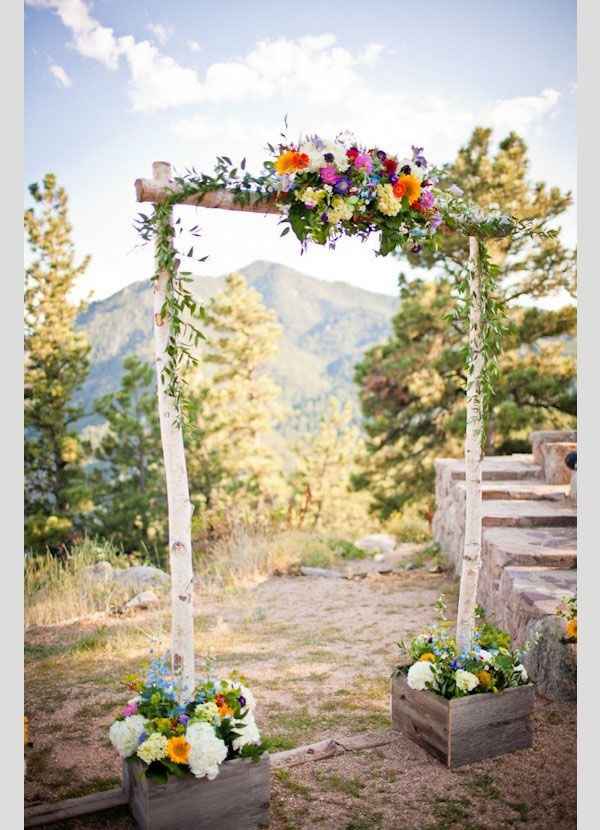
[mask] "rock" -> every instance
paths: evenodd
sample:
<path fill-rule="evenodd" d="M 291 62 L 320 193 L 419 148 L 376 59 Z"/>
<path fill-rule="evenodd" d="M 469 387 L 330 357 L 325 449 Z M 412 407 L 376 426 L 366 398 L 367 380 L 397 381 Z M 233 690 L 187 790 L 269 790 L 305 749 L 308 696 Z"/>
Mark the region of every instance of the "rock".
<path fill-rule="evenodd" d="M 94 582 L 105 583 L 112 581 L 114 577 L 114 570 L 111 564 L 106 561 L 100 561 L 93 565 L 83 568 L 82 575 L 84 579 Z"/>
<path fill-rule="evenodd" d="M 571 475 L 571 479 L 569 493 L 569 498 L 572 504 L 577 505 L 577 473 L 575 470 Z"/>
<path fill-rule="evenodd" d="M 114 571 L 114 581 L 123 586 L 135 590 L 143 590 L 149 587 L 159 587 L 168 586 L 170 581 L 169 575 L 160 569 L 152 566 L 134 566 L 126 569 Z"/>
<path fill-rule="evenodd" d="M 576 644 L 563 642 L 564 626 L 560 618 L 552 615 L 530 623 L 527 632 L 530 647 L 522 660 L 527 671 L 536 684 L 538 692 L 549 699 L 560 701 L 574 701 L 577 697 L 577 661 Z"/>
<path fill-rule="evenodd" d="M 132 610 L 138 610 L 146 609 L 160 605 L 160 601 L 156 594 L 153 591 L 149 590 L 148 591 L 144 591 L 136 595 L 127 602 L 124 606 L 125 609 Z"/>
<path fill-rule="evenodd" d="M 366 552 L 371 553 L 389 554 L 393 552 L 396 546 L 396 542 L 394 538 L 387 534 L 371 534 L 355 542 L 355 546 Z"/>
<path fill-rule="evenodd" d="M 439 565 L 433 565 L 427 569 L 429 573 L 434 574 L 438 574 L 443 572 L 443 568 Z"/>
<path fill-rule="evenodd" d="M 373 556 L 373 560 L 376 562 L 381 562 L 385 560 L 385 554 L 381 553 L 378 553 Z"/>
<path fill-rule="evenodd" d="M 563 441 L 547 442 L 542 445 L 544 476 L 547 483 L 552 484 L 569 484 L 571 479 L 571 471 L 567 466 L 565 462 L 565 457 L 571 452 L 576 450 L 577 446 L 575 443 Z"/>
<path fill-rule="evenodd" d="M 418 566 L 413 562 L 409 562 L 404 566 L 404 570 L 408 571 L 417 570 Z"/>
<path fill-rule="evenodd" d="M 544 430 L 542 431 L 534 431 L 530 433 L 529 438 L 532 448 L 533 459 L 538 464 L 543 465 L 544 460 L 543 451 L 543 445 L 552 442 L 572 442 L 576 443 L 577 439 L 577 432 L 573 430 Z"/>
<path fill-rule="evenodd" d="M 327 569 L 312 567 L 306 567 L 302 566 L 300 569 L 301 574 L 305 576 L 309 576 L 331 578 L 343 578 L 344 575 L 340 572 L 332 569 Z"/>

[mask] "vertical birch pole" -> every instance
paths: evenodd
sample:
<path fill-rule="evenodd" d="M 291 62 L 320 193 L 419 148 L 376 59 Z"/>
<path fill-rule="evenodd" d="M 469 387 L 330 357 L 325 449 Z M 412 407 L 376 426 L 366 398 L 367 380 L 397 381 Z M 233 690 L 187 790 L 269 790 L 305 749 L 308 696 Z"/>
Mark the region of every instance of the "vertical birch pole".
<path fill-rule="evenodd" d="M 482 313 L 478 239 L 472 236 L 469 239 L 469 283 L 470 303 L 469 326 L 469 346 L 471 359 L 467 377 L 466 403 L 467 411 L 465 446 L 465 469 L 466 501 L 465 534 L 456 633 L 458 654 L 471 649 L 474 628 L 477 591 L 481 560 L 481 532 L 482 524 L 481 467 L 482 455 L 481 442 L 483 427 L 481 401 L 481 379 L 483 364 Z"/>
<path fill-rule="evenodd" d="M 178 696 L 181 701 L 189 699 L 194 687 L 193 574 L 191 539 L 191 521 L 193 506 L 190 499 L 182 430 L 173 398 L 166 393 L 162 378 L 162 371 L 168 360 L 167 349 L 170 334 L 168 322 L 161 314 L 167 291 L 168 273 L 163 271 L 154 282 L 154 335 L 158 404 L 167 491 L 169 534 L 169 553 L 171 585 L 172 635 L 172 667 L 179 680 Z M 168 185 L 171 175 L 171 165 L 164 162 L 153 162 L 153 177 L 156 184 Z"/>

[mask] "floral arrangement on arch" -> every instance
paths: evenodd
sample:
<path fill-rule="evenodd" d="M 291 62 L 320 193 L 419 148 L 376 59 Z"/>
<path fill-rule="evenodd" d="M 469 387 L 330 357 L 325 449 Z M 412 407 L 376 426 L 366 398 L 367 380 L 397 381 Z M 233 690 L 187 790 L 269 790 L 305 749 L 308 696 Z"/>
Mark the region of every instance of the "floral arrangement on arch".
<path fill-rule="evenodd" d="M 169 774 L 183 778 L 188 772 L 197 777 L 212 780 L 218 775 L 220 766 L 224 761 L 239 757 L 258 758 L 265 751 L 254 716 L 256 703 L 251 691 L 237 679 L 219 680 L 208 679 L 197 686 L 190 701 L 185 704 L 178 703 L 176 695 L 176 682 L 164 660 L 153 660 L 145 681 L 134 675 L 126 677 L 127 688 L 136 693 L 110 727 L 109 739 L 122 758 L 136 758 L 144 763 L 146 776 L 166 781 Z"/>
<path fill-rule="evenodd" d="M 521 661 L 521 653 L 511 649 L 511 636 L 484 619 L 483 610 L 478 606 L 477 613 L 478 624 L 475 630 L 472 650 L 458 655 L 455 640 L 446 630 L 449 624 L 444 617 L 429 632 L 418 635 L 407 645 L 401 642 L 399 646 L 408 657 L 408 661 L 395 670 L 395 675 L 404 674 L 410 688 L 417 690 L 427 690 L 448 699 L 483 693 L 499 693 L 505 689 L 525 685 L 530 682 L 526 670 Z M 438 601 L 438 608 L 443 613 L 445 606 L 442 597 Z"/>
<path fill-rule="evenodd" d="M 326 141 L 315 135 L 295 144 L 280 144 L 277 150 L 271 146 L 275 159 L 265 163 L 265 167 L 272 169 L 278 178 L 279 201 L 285 205 L 286 211 L 282 221 L 287 223 L 304 245 L 309 239 L 319 244 L 329 243 L 332 247 L 342 235 L 366 238 L 373 232 L 381 232 L 379 254 L 386 255 L 401 246 L 417 253 L 426 245 L 433 245 L 436 232 L 443 222 L 434 188 L 439 179 L 429 167 L 422 148 L 413 146 L 411 157 L 402 157 L 380 149 L 361 146 L 341 134 L 334 142 Z"/>
<path fill-rule="evenodd" d="M 571 643 L 577 643 L 577 596 L 576 595 L 564 598 L 557 609 L 557 614 L 565 620 L 565 628 L 564 641 Z"/>

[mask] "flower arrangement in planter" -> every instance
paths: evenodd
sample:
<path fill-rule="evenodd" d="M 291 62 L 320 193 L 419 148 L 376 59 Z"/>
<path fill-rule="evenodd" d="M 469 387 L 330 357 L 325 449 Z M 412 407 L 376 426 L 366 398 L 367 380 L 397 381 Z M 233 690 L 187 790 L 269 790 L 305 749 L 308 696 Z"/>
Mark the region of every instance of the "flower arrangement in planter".
<path fill-rule="evenodd" d="M 385 255 L 400 245 L 416 253 L 425 245 L 434 244 L 432 239 L 443 221 L 433 188 L 439 179 L 429 167 L 422 148 L 413 146 L 411 156 L 403 157 L 375 148 L 368 148 L 343 135 L 330 142 L 315 135 L 295 144 L 285 143 L 273 148 L 274 160 L 265 162 L 266 169 L 272 169 L 278 178 L 279 201 L 287 208 L 284 219 L 303 244 L 310 240 L 319 244 L 329 243 L 333 247 L 337 239 L 344 235 L 366 238 L 373 232 L 381 232 L 379 253 Z"/>
<path fill-rule="evenodd" d="M 407 645 L 399 643 L 407 658 L 394 672 L 392 680 L 392 720 L 394 725 L 445 763 L 451 768 L 518 749 L 531 746 L 532 734 L 529 719 L 533 704 L 533 688 L 521 660 L 520 652 L 511 649 L 511 636 L 482 619 L 482 610 L 478 608 L 478 624 L 475 629 L 472 649 L 458 654 L 455 639 L 448 631 L 448 622 L 444 619 L 429 631 L 416 637 Z"/>
<path fill-rule="evenodd" d="M 226 770 L 224 777 L 228 783 L 233 776 L 239 786 L 238 808 L 252 816 L 254 806 L 262 816 L 268 805 L 268 755 L 261 759 L 266 752 L 254 716 L 256 702 L 251 691 L 236 678 L 220 680 L 207 679 L 196 686 L 192 697 L 186 704 L 178 701 L 176 680 L 163 660 L 154 660 L 145 680 L 131 675 L 126 678 L 127 687 L 136 693 L 110 727 L 109 739 L 124 761 L 124 778 L 129 782 L 131 807 L 140 827 L 156 828 L 169 827 L 168 809 L 174 809 L 173 798 L 178 798 L 178 812 L 186 805 L 178 827 L 187 827 L 185 812 L 189 813 L 189 828 L 203 828 L 198 813 L 216 823 L 205 826 L 227 827 L 228 794 L 231 790 L 225 783 L 216 791 L 210 793 L 211 783 Z M 259 783 L 262 794 L 259 804 L 254 804 L 257 789 L 247 786 L 248 775 Z M 258 827 L 260 823 L 244 823 L 236 818 L 232 827 Z M 249 772 L 248 764 L 258 768 Z M 212 804 L 212 812 L 206 808 L 207 803 Z"/>

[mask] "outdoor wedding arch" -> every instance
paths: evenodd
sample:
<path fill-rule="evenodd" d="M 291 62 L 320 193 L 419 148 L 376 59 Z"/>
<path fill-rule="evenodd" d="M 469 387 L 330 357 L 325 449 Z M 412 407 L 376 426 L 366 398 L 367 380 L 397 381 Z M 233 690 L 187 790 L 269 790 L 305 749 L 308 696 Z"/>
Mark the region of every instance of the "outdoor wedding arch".
<path fill-rule="evenodd" d="M 123 759 L 123 788 L 75 800 L 78 804 L 31 810 L 26 826 L 128 803 L 139 827 L 166 830 L 177 828 L 241 830 L 268 826 L 270 769 L 253 716 L 255 702 L 251 691 L 234 681 L 196 683 L 194 664 L 194 582 L 191 533 L 193 508 L 189 491 L 184 445 L 186 410 L 185 373 L 203 336 L 205 313 L 190 290 L 193 274 L 180 269 L 181 258 L 207 260 L 180 247 L 199 235 L 197 224 L 188 228 L 175 208 L 187 206 L 279 215 L 283 236 L 291 230 L 304 248 L 311 243 L 334 246 L 342 236 L 356 236 L 364 241 L 378 234 L 378 256 L 402 249 L 418 254 L 422 248 L 435 248 L 441 233 L 461 234 L 465 241 L 465 264 L 456 282 L 455 318 L 469 335 L 466 351 L 466 423 L 465 446 L 466 520 L 455 646 L 456 658 L 468 660 L 476 641 L 476 600 L 481 557 L 481 466 L 486 427 L 507 318 L 505 306 L 496 291 L 497 270 L 485 242 L 513 236 L 555 236 L 541 221 L 520 219 L 468 203 L 458 185 L 446 181 L 444 169 L 430 166 L 419 146 L 404 159 L 377 147 L 366 148 L 348 134 L 340 134 L 331 142 L 317 136 L 269 147 L 271 156 L 257 177 L 246 171 L 245 159 L 236 167 L 227 156 L 218 156 L 212 176 L 192 169 L 174 176 L 169 162 L 154 161 L 152 178 L 135 180 L 136 201 L 154 205 L 151 214 L 139 213 L 135 224 L 142 240 L 155 245 L 153 321 L 158 404 L 167 491 L 171 588 L 171 645 L 169 670 L 151 668 L 152 677 L 112 725 L 109 738 Z M 418 670 L 419 684 L 402 679 L 399 693 L 392 684 L 392 718 L 395 725 L 450 767 L 531 745 L 529 718 L 534 694 L 523 669 L 506 649 L 488 668 L 499 677 L 497 694 L 470 694 L 472 687 L 455 686 L 452 694 L 434 687 L 427 648 L 411 668 Z M 429 739 L 430 734 L 444 735 L 444 745 Z M 146 714 L 157 727 L 146 734 Z M 454 734 L 449 724 L 460 722 L 460 734 Z"/>

